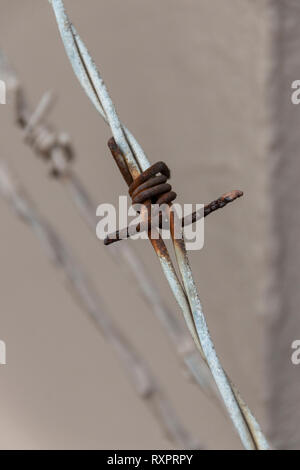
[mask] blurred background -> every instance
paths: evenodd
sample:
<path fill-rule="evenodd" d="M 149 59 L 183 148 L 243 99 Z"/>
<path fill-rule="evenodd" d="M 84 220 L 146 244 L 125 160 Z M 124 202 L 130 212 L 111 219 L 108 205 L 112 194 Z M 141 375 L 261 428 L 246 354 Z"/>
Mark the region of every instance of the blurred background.
<path fill-rule="evenodd" d="M 297 205 L 300 196 L 298 181 L 299 169 L 298 150 L 300 111 L 290 100 L 291 82 L 300 78 L 299 32 L 300 8 L 295 1 L 203 0 L 87 0 L 65 0 L 67 11 L 101 71 L 121 118 L 141 143 L 152 162 L 164 160 L 172 170 L 172 184 L 181 203 L 207 203 L 230 189 L 243 189 L 245 197 L 206 219 L 204 248 L 189 255 L 210 330 L 221 361 L 274 446 L 281 448 L 300 448 L 299 414 L 300 368 L 291 363 L 291 342 L 300 338 L 298 269 L 300 260 L 298 239 L 300 223 Z M 62 272 L 51 265 L 33 232 L 16 217 L 4 200 L 0 198 L 1 230 L 0 259 L 1 311 L 0 320 L 0 339 L 7 343 L 7 365 L 0 367 L 0 449 L 155 449 L 174 448 L 141 399 L 137 398 L 115 353 L 70 294 Z M 49 176 L 49 168 L 24 144 L 22 132 L 16 123 L 13 99 L 8 95 L 7 105 L 0 105 L 1 135 L 1 158 L 10 163 L 42 213 L 62 236 L 94 282 L 111 315 L 150 365 L 183 424 L 206 449 L 240 449 L 241 444 L 225 414 L 187 379 L 172 345 L 150 308 L 138 295 L 134 283 L 107 254 L 107 248 L 86 227 L 61 185 Z M 88 188 L 97 206 L 104 202 L 117 203 L 119 195 L 128 193 L 107 147 L 110 133 L 77 82 L 65 53 L 50 4 L 45 0 L 0 0 L 0 46 L 16 69 L 20 81 L 33 109 L 47 89 L 54 90 L 57 100 L 49 120 L 57 129 L 69 132 L 76 154 L 74 169 Z M 181 312 L 173 298 L 150 244 L 144 241 L 122 241 L 131 244 L 150 271 L 170 308 L 181 318 Z"/>

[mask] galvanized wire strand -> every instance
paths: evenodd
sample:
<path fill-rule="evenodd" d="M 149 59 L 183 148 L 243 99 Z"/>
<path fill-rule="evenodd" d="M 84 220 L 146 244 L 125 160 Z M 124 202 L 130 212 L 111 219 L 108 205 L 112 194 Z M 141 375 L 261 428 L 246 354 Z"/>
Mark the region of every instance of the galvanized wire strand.
<path fill-rule="evenodd" d="M 112 346 L 124 367 L 135 390 L 154 416 L 166 436 L 176 445 L 186 448 L 199 448 L 200 446 L 184 427 L 163 391 L 147 365 L 134 349 L 128 340 L 114 323 L 96 289 L 64 241 L 36 208 L 34 204 L 12 172 L 4 162 L 0 162 L 0 193 L 17 215 L 35 232 L 52 263 L 61 268 L 64 273 L 75 298 L 94 322 L 104 337 Z"/>
<path fill-rule="evenodd" d="M 245 419 L 242 422 L 240 419 L 242 411 L 229 381 L 225 373 L 214 348 L 203 312 L 202 307 L 192 274 L 184 242 L 183 230 L 181 230 L 181 238 L 175 238 L 173 230 L 171 230 L 176 257 L 184 286 L 189 302 L 195 326 L 201 345 L 201 350 L 204 356 L 219 389 L 225 405 L 232 420 L 235 425 L 243 443 L 246 449 L 256 449 L 256 442 L 253 442 L 253 437 Z M 173 212 L 170 217 L 177 217 Z"/>
<path fill-rule="evenodd" d="M 184 314 L 191 332 L 196 333 L 193 337 L 199 349 L 205 356 L 205 360 L 209 367 L 216 382 L 230 416 L 243 444 L 246 449 L 267 449 L 268 445 L 258 425 L 253 427 L 253 423 L 249 418 L 248 408 L 239 406 L 239 399 L 232 387 L 225 373 L 215 352 L 213 343 L 209 334 L 186 254 L 183 237 L 175 247 L 177 259 L 184 286 L 184 296 L 181 289 L 178 284 L 171 267 L 172 261 L 165 259 L 165 253 L 158 254 L 165 274 L 176 298 Z M 105 119 L 113 124 L 111 129 L 117 144 L 123 153 L 129 169 L 134 179 L 139 173 L 136 168 L 140 167 L 144 172 L 150 165 L 144 153 L 141 158 L 138 152 L 133 156 L 131 144 L 131 152 L 127 152 L 128 136 L 123 126 L 123 135 L 120 131 L 122 127 L 107 91 L 106 87 L 99 93 L 103 85 L 103 81 L 83 42 L 78 37 L 72 28 L 70 21 L 66 14 L 62 0 L 49 0 L 52 4 L 57 20 L 62 39 L 76 75 L 87 93 L 94 103 L 96 98 L 100 101 L 105 112 L 112 114 Z M 80 50 L 80 60 L 84 60 L 84 65 L 78 66 L 78 50 Z M 86 84 L 87 75 L 92 78 L 92 83 Z M 96 96 L 91 97 L 91 89 L 97 90 Z M 88 72 L 82 78 L 82 70 L 83 66 Z M 95 105 L 98 110 L 99 104 Z M 100 95 L 103 99 L 101 102 Z M 187 310 L 189 305 L 189 313 Z"/>

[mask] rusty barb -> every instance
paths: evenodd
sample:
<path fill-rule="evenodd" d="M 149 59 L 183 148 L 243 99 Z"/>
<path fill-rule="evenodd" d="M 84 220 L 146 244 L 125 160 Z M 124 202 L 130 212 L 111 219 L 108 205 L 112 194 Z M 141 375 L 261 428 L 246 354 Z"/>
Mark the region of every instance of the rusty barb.
<path fill-rule="evenodd" d="M 181 309 L 189 330 L 200 353 L 204 362 L 212 374 L 229 415 L 236 429 L 245 448 L 251 450 L 262 449 L 269 449 L 268 443 L 261 430 L 259 425 L 240 395 L 238 391 L 225 372 L 216 353 L 209 331 L 195 284 L 186 251 L 183 230 L 181 230 L 181 239 L 175 239 L 171 223 L 171 231 L 177 264 L 180 274 L 179 278 L 164 241 L 160 238 L 151 241 L 170 287 Z M 97 110 L 109 126 L 116 143 L 122 154 L 126 163 L 128 171 L 134 180 L 151 166 L 145 152 L 131 133 L 120 121 L 108 91 L 87 49 L 67 15 L 62 0 L 49 0 L 52 5 L 65 49 L 73 68 L 74 72 L 82 86 Z"/>
<path fill-rule="evenodd" d="M 132 200 L 132 204 L 147 204 L 146 208 L 148 213 L 146 224 L 140 223 L 126 227 L 110 234 L 104 240 L 104 245 L 109 245 L 113 243 L 130 237 L 133 233 L 139 233 L 147 229 L 149 233 L 153 227 L 162 228 L 163 224 L 163 211 L 159 213 L 159 218 L 153 217 L 154 212 L 150 210 L 154 204 L 161 206 L 166 205 L 170 206 L 178 195 L 172 190 L 172 186 L 167 182 L 171 175 L 170 171 L 166 164 L 161 161 L 156 163 L 143 172 L 134 180 L 131 175 L 124 156 L 113 137 L 108 142 L 108 146 L 117 165 L 125 181 L 129 187 L 129 194 Z M 204 206 L 204 210 L 201 209 L 181 219 L 181 226 L 184 227 L 195 222 L 232 202 L 243 195 L 243 192 L 239 190 L 234 190 L 224 194 L 217 199 Z"/>

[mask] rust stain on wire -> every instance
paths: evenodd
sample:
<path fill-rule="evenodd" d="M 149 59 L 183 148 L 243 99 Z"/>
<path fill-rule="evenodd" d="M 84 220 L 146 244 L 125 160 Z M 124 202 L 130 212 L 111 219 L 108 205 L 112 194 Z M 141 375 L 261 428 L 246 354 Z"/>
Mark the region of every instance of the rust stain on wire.
<path fill-rule="evenodd" d="M 151 204 L 164 205 L 170 205 L 175 199 L 177 195 L 172 189 L 172 186 L 167 182 L 171 175 L 171 172 L 165 163 L 161 161 L 156 163 L 143 172 L 134 180 L 131 175 L 127 166 L 126 161 L 120 149 L 117 145 L 113 137 L 108 140 L 108 146 L 116 163 L 124 179 L 129 187 L 129 194 L 132 200 L 132 204 L 147 204 L 148 212 L 147 224 L 144 227 L 139 223 L 133 226 L 128 226 L 107 236 L 104 241 L 104 245 L 109 245 L 124 239 L 129 238 L 133 232 L 139 233 L 144 230 L 151 230 L 153 222 L 156 222 L 155 215 L 151 219 Z M 230 203 L 243 196 L 242 190 L 233 190 L 224 194 L 217 199 L 204 206 L 204 210 L 195 211 L 191 214 L 181 219 L 181 226 L 183 227 L 195 222 Z M 163 224 L 163 214 L 160 212 L 157 222 L 157 228 L 162 228 Z"/>
<path fill-rule="evenodd" d="M 117 163 L 119 169 L 124 179 L 128 186 L 132 185 L 133 180 L 132 176 L 121 152 L 113 137 L 108 141 L 108 146 L 116 163 Z"/>

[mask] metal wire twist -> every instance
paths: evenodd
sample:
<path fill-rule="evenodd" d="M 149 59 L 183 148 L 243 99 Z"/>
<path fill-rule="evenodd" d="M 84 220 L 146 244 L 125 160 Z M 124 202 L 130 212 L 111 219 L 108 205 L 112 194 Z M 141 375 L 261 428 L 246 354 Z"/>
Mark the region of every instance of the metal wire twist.
<path fill-rule="evenodd" d="M 170 170 L 164 162 L 159 162 L 153 165 L 147 170 L 143 172 L 134 180 L 133 180 L 124 158 L 113 137 L 108 142 L 108 146 L 116 162 L 121 173 L 129 187 L 129 194 L 132 199 L 132 204 L 147 204 L 146 210 L 148 214 L 147 220 L 145 224 L 138 223 L 132 226 L 128 226 L 122 229 L 109 234 L 104 240 L 104 245 L 109 245 L 116 242 L 130 237 L 134 232 L 138 233 L 145 230 L 151 230 L 153 223 L 159 228 L 163 228 L 163 211 L 159 212 L 159 217 L 155 218 L 155 212 L 151 213 L 153 203 L 159 206 L 170 205 L 178 195 L 172 190 L 172 186 L 166 182 L 170 177 Z M 239 190 L 234 190 L 224 194 L 217 199 L 204 206 L 204 210 L 200 209 L 181 219 L 181 226 L 184 227 L 191 224 L 234 201 L 243 195 L 243 192 Z M 157 177 L 157 173 L 162 173 L 158 176 Z"/>

